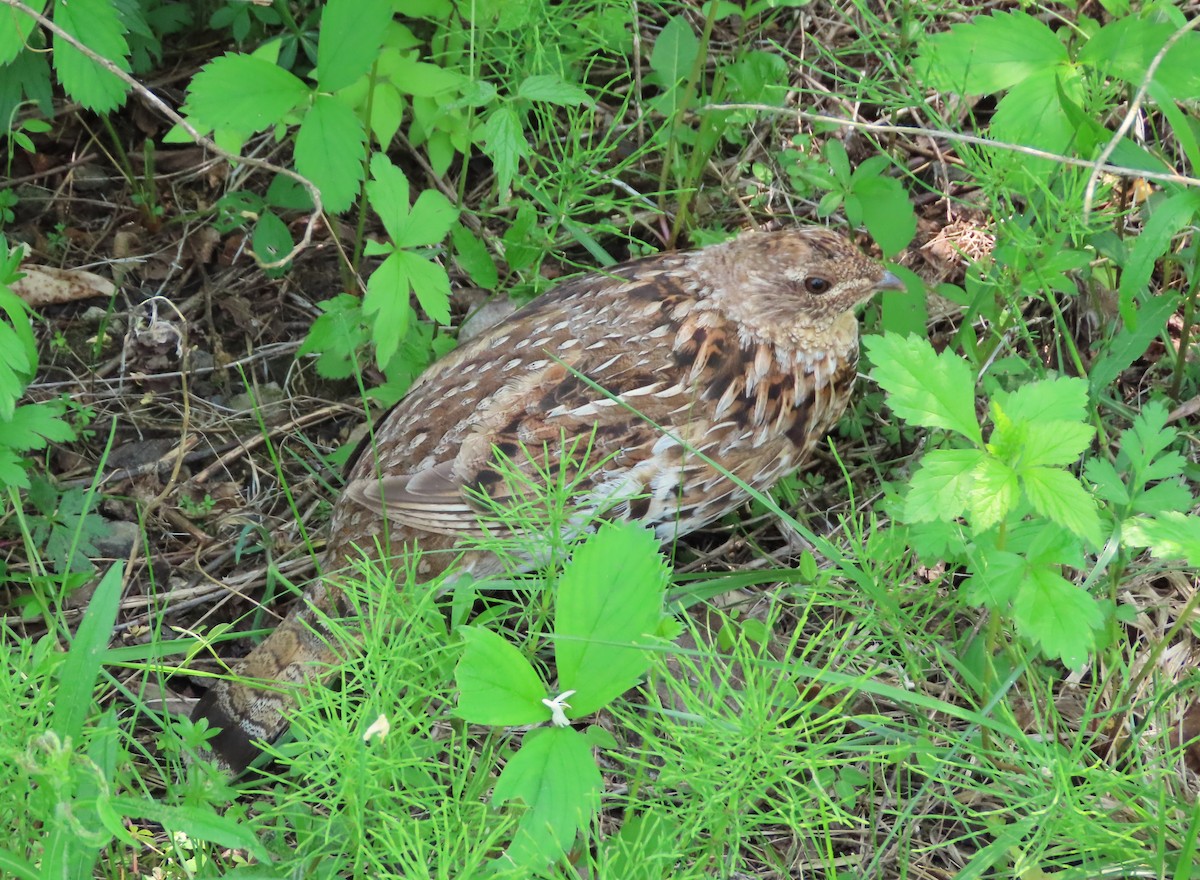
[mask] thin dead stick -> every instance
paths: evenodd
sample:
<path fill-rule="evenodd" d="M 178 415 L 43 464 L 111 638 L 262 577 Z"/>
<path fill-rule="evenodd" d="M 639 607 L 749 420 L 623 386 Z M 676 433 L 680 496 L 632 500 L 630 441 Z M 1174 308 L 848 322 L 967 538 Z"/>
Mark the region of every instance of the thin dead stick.
<path fill-rule="evenodd" d="M 282 267 L 310 245 L 315 225 L 323 210 L 319 191 L 313 183 L 295 171 L 260 159 L 245 157 L 226 151 L 209 138 L 200 134 L 197 129 L 145 86 L 110 60 L 92 50 L 78 39 L 51 20 L 18 0 L 0 0 L 4 4 L 32 18 L 41 25 L 66 41 L 105 70 L 118 78 L 157 109 L 166 118 L 184 130 L 194 142 L 231 162 L 258 168 L 292 178 L 306 189 L 313 201 L 313 208 L 308 217 L 302 238 L 287 254 L 274 261 L 266 262 L 253 255 L 260 268 L 266 269 Z"/>

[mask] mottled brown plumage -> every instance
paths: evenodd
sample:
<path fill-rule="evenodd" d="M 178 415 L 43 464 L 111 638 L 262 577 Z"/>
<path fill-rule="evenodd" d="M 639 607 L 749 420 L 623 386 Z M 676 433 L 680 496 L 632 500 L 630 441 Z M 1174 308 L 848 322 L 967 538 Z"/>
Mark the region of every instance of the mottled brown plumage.
<path fill-rule="evenodd" d="M 840 235 L 817 227 L 771 233 L 752 233 L 702 250 L 656 256 L 566 281 L 431 366 L 375 431 L 373 448 L 359 457 L 335 506 L 323 571 L 336 571 L 361 552 L 421 550 L 417 578 L 428 581 L 452 565 L 481 577 L 501 570 L 500 558 L 476 545 L 484 532 L 496 537 L 496 521 L 483 512 L 513 495 L 514 468 L 536 482 L 538 473 L 570 470 L 576 506 L 584 513 L 646 521 L 664 543 L 712 522 L 748 497 L 726 472 L 762 491 L 797 469 L 844 411 L 855 376 L 859 333 L 853 309 L 881 288 L 899 288 L 899 282 Z M 237 682 L 219 682 L 192 713 L 223 729 L 213 744 L 218 760 L 238 770 L 257 754 L 252 740 L 272 740 L 284 729 L 293 687 L 336 660 L 318 612 L 338 608 L 336 591 L 318 580 L 299 609 L 234 669 Z M 574 447 L 586 466 L 561 453 Z M 537 555 L 523 539 L 526 558 Z"/>

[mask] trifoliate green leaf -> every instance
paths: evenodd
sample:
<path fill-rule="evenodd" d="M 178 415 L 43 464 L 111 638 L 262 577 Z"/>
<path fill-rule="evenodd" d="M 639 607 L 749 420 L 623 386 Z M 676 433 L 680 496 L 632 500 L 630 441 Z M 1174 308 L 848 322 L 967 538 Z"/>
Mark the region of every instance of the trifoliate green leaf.
<path fill-rule="evenodd" d="M 911 424 L 954 431 L 981 445 L 982 435 L 975 413 L 974 378 L 967 362 L 947 351 L 937 355 L 928 341 L 915 336 L 904 338 L 891 334 L 865 337 L 863 343 L 874 365 L 870 375 L 888 394 L 888 403 L 898 417 Z"/>
<path fill-rule="evenodd" d="M 421 191 L 412 207 L 408 220 L 400 235 L 393 239 L 398 247 L 414 247 L 438 244 L 446 237 L 459 214 L 459 210 L 440 192 L 434 189 L 428 189 Z"/>

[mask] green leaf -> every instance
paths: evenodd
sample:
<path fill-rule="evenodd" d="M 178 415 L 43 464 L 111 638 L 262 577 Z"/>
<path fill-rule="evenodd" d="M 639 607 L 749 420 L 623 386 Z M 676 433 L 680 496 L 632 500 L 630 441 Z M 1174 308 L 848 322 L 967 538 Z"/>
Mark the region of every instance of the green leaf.
<path fill-rule="evenodd" d="M 1023 584 L 1029 567 L 1027 561 L 1018 554 L 989 548 L 975 566 L 977 573 L 963 583 L 964 600 L 974 605 L 983 606 L 1002 615 L 1006 615 Z"/>
<path fill-rule="evenodd" d="M 1013 619 L 1020 635 L 1039 648 L 1046 657 L 1059 659 L 1070 669 L 1079 669 L 1096 646 L 1096 634 L 1104 624 L 1103 614 L 1097 602 L 1085 591 L 1048 567 L 1032 566 L 1029 570 L 1013 605 Z"/>
<path fill-rule="evenodd" d="M 906 522 L 952 521 L 965 513 L 975 480 L 975 471 L 981 464 L 987 453 L 978 449 L 937 449 L 929 452 L 922 458 L 919 467 L 912 476 L 905 500 L 904 516 Z"/>
<path fill-rule="evenodd" d="M 0 67 L 8 67 L 28 46 L 28 39 L 35 25 L 35 19 L 12 8 L 4 10 L 3 18 L 4 24 L 0 26 Z M 24 4 L 37 13 L 43 13 L 47 0 L 32 0 Z"/>
<path fill-rule="evenodd" d="M 483 151 L 492 161 L 496 171 L 498 188 L 502 198 L 506 198 L 517 170 L 520 159 L 530 154 L 530 148 L 522 129 L 521 117 L 511 106 L 501 106 L 490 114 L 480 130 Z"/>
<path fill-rule="evenodd" d="M 1019 501 L 1019 485 L 1017 475 L 1009 465 L 989 455 L 982 458 L 975 471 L 976 482 L 970 493 L 969 500 L 970 521 L 976 531 L 984 531 L 1004 520 Z"/>
<path fill-rule="evenodd" d="M 30 488 L 30 482 L 28 474 L 22 465 L 22 460 L 12 449 L 0 443 L 0 484 L 10 488 L 25 489 Z"/>
<path fill-rule="evenodd" d="M 239 54 L 227 54 L 206 65 L 192 78 L 183 110 L 193 124 L 205 132 L 220 129 L 234 132 L 244 137 L 279 123 L 309 97 L 310 90 L 299 78 L 275 64 L 257 57 Z"/>
<path fill-rule="evenodd" d="M 444 239 L 459 216 L 459 210 L 440 192 L 434 189 L 426 189 L 419 194 L 400 235 L 392 239 L 398 247 L 414 247 L 438 244 Z"/>
<path fill-rule="evenodd" d="M 1051 70 L 1030 77 L 1012 87 L 998 103 L 989 125 L 989 133 L 999 140 L 1032 146 L 1055 152 L 1065 152 L 1076 137 L 1076 128 L 1071 122 L 1060 97 L 1060 89 L 1073 97 L 1081 98 L 1079 80 Z M 1052 167 L 1046 160 L 1034 159 L 1012 152 L 1005 159 L 1029 168 L 1035 174 Z"/>
<path fill-rule="evenodd" d="M 457 715 L 472 723 L 496 726 L 519 726 L 549 721 L 550 711 L 541 701 L 547 697 L 547 689 L 529 662 L 516 647 L 495 633 L 477 626 L 462 626 L 458 628 L 465 641 L 465 651 L 456 668 L 456 679 L 460 691 Z"/>
<path fill-rule="evenodd" d="M 1023 12 L 997 13 L 987 16 L 976 16 L 971 22 L 952 26 L 949 31 L 929 37 L 915 65 L 928 70 L 929 86 L 971 94 L 991 93 L 1010 88 L 1032 76 L 1048 71 L 1068 61 L 1067 53 L 1059 38 L 1041 21 Z"/>
<path fill-rule="evenodd" d="M 368 71 L 378 54 L 392 16 L 392 3 L 388 0 L 328 0 L 322 12 L 317 54 L 316 79 L 322 91 L 332 92 L 350 85 Z"/>
<path fill-rule="evenodd" d="M 125 29 L 117 6 L 109 0 L 72 0 L 68 3 L 59 1 L 54 6 L 54 21 L 82 43 L 126 72 L 130 71 L 129 56 L 130 52 Z M 55 34 L 54 40 L 53 63 L 61 85 L 69 96 L 87 108 L 104 114 L 122 105 L 127 87 L 121 80 L 78 51 L 64 39 Z M 12 10 L 6 10 L 5 21 Z"/>
<path fill-rule="evenodd" d="M 1105 76 L 1115 77 L 1135 86 L 1141 86 L 1152 62 L 1176 30 L 1172 23 L 1125 15 L 1120 15 L 1091 36 L 1078 55 L 1079 63 L 1092 66 Z M 1154 80 L 1177 100 L 1183 101 L 1200 96 L 1200 71 L 1194 61 L 1200 52 L 1200 36 L 1193 32 L 1182 35 L 1160 61 L 1155 71 Z"/>
<path fill-rule="evenodd" d="M 982 435 L 975 413 L 974 380 L 968 363 L 947 351 L 937 356 L 928 340 L 913 336 L 902 338 L 892 334 L 865 337 L 863 343 L 874 365 L 870 375 L 888 394 L 888 403 L 897 416 L 911 424 L 933 428 L 942 428 L 961 434 L 977 444 L 982 444 Z"/>
<path fill-rule="evenodd" d="M 450 320 L 449 298 L 450 290 L 449 278 L 442 267 L 418 254 L 402 250 L 393 257 L 402 262 L 410 284 L 422 308 L 431 319 L 440 324 L 448 324 Z"/>
<path fill-rule="evenodd" d="M 161 826 L 171 832 L 181 831 L 194 840 L 210 842 L 220 847 L 245 850 L 261 861 L 270 862 L 270 854 L 259 840 L 254 828 L 233 815 L 223 816 L 217 815 L 210 807 L 165 805 L 155 801 L 125 796 L 118 796 L 110 798 L 110 804 L 125 818 L 148 820 Z"/>
<path fill-rule="evenodd" d="M 94 705 L 93 693 L 110 639 L 121 597 L 124 566 L 122 562 L 117 562 L 104 575 L 92 596 L 60 671 L 60 687 L 49 725 L 64 742 L 68 737 L 76 742 L 80 741 L 88 712 Z"/>
<path fill-rule="evenodd" d="M 527 735 L 519 751 L 507 762 L 494 788 L 492 799 L 493 806 L 520 800 L 527 808 L 521 818 L 513 840 L 505 855 L 519 866 L 539 869 L 561 858 L 572 846 L 580 830 L 590 822 L 599 805 L 603 781 L 586 738 L 571 728 L 544 728 Z"/>
<path fill-rule="evenodd" d="M 457 223 L 450 232 L 454 249 L 455 261 L 476 286 L 489 290 L 495 290 L 499 283 L 498 271 L 485 244 L 463 225 Z"/>
<path fill-rule="evenodd" d="M 529 100 L 542 101 L 562 106 L 573 106 L 590 105 L 591 102 L 586 92 L 581 88 L 564 80 L 556 75 L 534 74 L 522 81 L 517 90 L 517 96 Z"/>
<path fill-rule="evenodd" d="M 75 439 L 74 431 L 62 418 L 65 407 L 60 401 L 54 401 L 38 404 L 29 404 L 16 407 L 10 419 L 0 421 L 0 444 L 21 451 L 46 448 L 47 442 L 65 442 Z"/>
<path fill-rule="evenodd" d="M 1025 424 L 1025 445 L 1021 455 L 1019 467 L 1023 474 L 1025 468 L 1040 466 L 1064 466 L 1073 464 L 1090 444 L 1095 434 L 1095 427 L 1079 422 L 1050 420 L 1043 422 L 1029 422 Z"/>
<path fill-rule="evenodd" d="M 369 277 L 362 307 L 364 315 L 372 319 L 372 334 L 376 348 L 377 363 L 381 368 L 388 363 L 397 350 L 407 331 L 412 312 L 409 300 L 411 281 L 407 271 L 404 251 L 397 251 L 389 256 Z"/>
<path fill-rule="evenodd" d="M 294 244 L 289 230 L 286 224 L 275 212 L 267 210 L 261 213 L 255 225 L 251 242 L 251 246 L 254 256 L 263 263 L 276 262 L 290 252 Z M 286 271 L 287 266 L 272 269 L 267 273 L 272 277 L 279 277 Z"/>
<path fill-rule="evenodd" d="M 1154 557 L 1166 560 L 1184 559 L 1193 568 L 1200 567 L 1200 517 L 1175 511 L 1168 511 L 1152 518 L 1139 518 L 1126 521 L 1123 527 L 1123 535 L 1125 542 L 1133 546 L 1149 548 Z"/>
<path fill-rule="evenodd" d="M 382 153 L 375 153 L 370 160 L 371 177 L 366 186 L 366 192 L 369 203 L 378 215 L 391 240 L 396 243 L 406 230 L 411 209 L 409 184 L 403 172 L 393 164 L 387 156 Z"/>
<path fill-rule="evenodd" d="M 1059 377 L 1025 384 L 1010 392 L 998 392 L 994 398 L 1009 418 L 1015 421 L 1032 422 L 1054 420 L 1083 421 L 1087 415 L 1088 387 L 1084 380 L 1072 377 Z"/>
<path fill-rule="evenodd" d="M 1096 395 L 1109 391 L 1119 375 L 1141 357 L 1156 339 L 1178 307 L 1179 299 L 1175 296 L 1164 293 L 1147 299 L 1139 308 L 1134 309 L 1132 314 L 1133 322 L 1123 321 L 1124 326 L 1110 341 L 1104 354 L 1094 362 L 1088 376 L 1089 386 Z"/>
<path fill-rule="evenodd" d="M 852 188 L 854 196 L 859 200 L 862 220 L 871 236 L 881 248 L 885 257 L 892 257 L 908 246 L 916 232 L 916 216 L 909 201 L 908 195 L 900 181 L 879 175 L 875 175 L 860 179 L 856 173 Z"/>
<path fill-rule="evenodd" d="M 1035 510 L 1043 516 L 1057 523 L 1097 547 L 1103 544 L 1102 530 L 1095 500 L 1071 473 L 1058 468 L 1046 467 L 1029 467 L 1021 470 L 1021 480 L 1025 493 Z"/>
<path fill-rule="evenodd" d="M 358 193 L 363 171 L 362 159 L 366 133 L 361 120 L 349 105 L 336 97 L 318 94 L 303 121 L 296 135 L 294 151 L 296 170 L 314 183 L 319 189 L 323 206 L 328 212 L 339 213 L 351 207 Z"/>
<path fill-rule="evenodd" d="M 570 699 L 572 718 L 593 713 L 637 683 L 648 667 L 651 659 L 644 646 L 655 642 L 654 635 L 662 614 L 663 598 L 668 572 L 653 532 L 636 523 L 603 523 L 594 535 L 577 548 L 565 567 L 559 583 L 555 624 L 555 649 L 559 686 L 576 692 Z"/>
<path fill-rule="evenodd" d="M 1119 309 L 1122 319 L 1128 327 L 1136 327 L 1138 318 L 1134 306 L 1135 299 L 1145 294 L 1157 261 L 1167 253 L 1174 237 L 1200 213 L 1200 195 L 1190 190 L 1180 190 L 1166 199 L 1155 203 L 1141 232 L 1136 238 L 1128 260 L 1122 273 L 1119 288 Z M 1177 298 L 1164 295 L 1159 298 L 1177 302 Z"/>
<path fill-rule="evenodd" d="M 655 42 L 650 59 L 650 66 L 659 85 L 669 90 L 690 75 L 700 48 L 699 41 L 687 19 L 677 14 L 671 18 L 663 28 Z"/>

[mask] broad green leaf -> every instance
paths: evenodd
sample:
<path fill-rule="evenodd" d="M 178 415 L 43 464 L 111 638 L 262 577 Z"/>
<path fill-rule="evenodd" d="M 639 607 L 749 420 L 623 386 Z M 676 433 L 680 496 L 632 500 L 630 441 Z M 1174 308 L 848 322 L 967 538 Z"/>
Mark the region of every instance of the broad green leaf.
<path fill-rule="evenodd" d="M 1070 669 L 1080 669 L 1096 646 L 1096 635 L 1105 622 L 1099 604 L 1084 590 L 1066 579 L 1049 567 L 1032 566 L 1013 604 L 1013 619 L 1020 635 L 1036 646 L 1046 657 L 1059 659 Z"/>
<path fill-rule="evenodd" d="M 1067 52 L 1058 36 L 1043 22 L 1023 12 L 997 13 L 986 16 L 977 16 L 968 23 L 955 25 L 948 31 L 929 38 L 916 64 L 917 69 L 927 68 L 931 86 L 971 94 L 991 93 L 1010 88 L 1032 76 L 1051 70 L 1068 61 Z"/>
<path fill-rule="evenodd" d="M 384 77 L 402 94 L 431 98 L 449 95 L 469 85 L 470 81 L 460 73 L 430 63 L 418 61 L 413 57 L 385 53 L 380 57 L 379 74 Z"/>
<path fill-rule="evenodd" d="M 1064 527 L 1097 547 L 1103 544 L 1102 530 L 1095 501 L 1074 476 L 1065 470 L 1052 467 L 1029 467 L 1021 470 L 1021 481 L 1029 501 L 1038 513 Z"/>
<path fill-rule="evenodd" d="M 856 173 L 853 185 L 853 194 L 859 199 L 862 219 L 872 237 L 879 245 L 885 257 L 892 257 L 908 246 L 916 232 L 916 217 L 901 181 L 888 177 L 874 175 L 860 180 Z"/>
<path fill-rule="evenodd" d="M 522 129 L 521 118 L 513 108 L 508 106 L 502 106 L 491 112 L 480 131 L 483 141 L 482 148 L 484 152 L 492 161 L 496 170 L 498 189 L 502 197 L 506 199 L 517 170 L 520 159 L 530 154 L 530 148 Z"/>
<path fill-rule="evenodd" d="M 90 601 L 77 631 L 71 641 L 66 660 L 61 668 L 60 687 L 50 726 L 64 742 L 67 738 L 80 742 L 87 714 L 94 704 L 93 691 L 99 677 L 103 658 L 107 649 L 121 598 L 124 566 L 122 562 L 116 562 L 103 576 Z"/>
<path fill-rule="evenodd" d="M 921 459 L 920 465 L 911 478 L 905 501 L 905 522 L 952 521 L 966 513 L 971 490 L 975 481 L 975 471 L 987 453 L 978 449 L 937 449 L 929 452 Z"/>
<path fill-rule="evenodd" d="M 516 647 L 494 632 L 477 626 L 463 626 L 458 629 L 465 641 L 465 650 L 456 668 L 456 680 L 460 691 L 457 715 L 472 723 L 496 726 L 519 726 L 549 721 L 550 711 L 541 701 L 547 697 L 547 689 L 529 662 Z"/>
<path fill-rule="evenodd" d="M 1060 88 L 1076 99 L 1082 99 L 1079 79 L 1048 69 L 1013 86 L 999 102 L 990 122 L 989 133 L 998 140 L 1031 146 L 1054 152 L 1065 152 L 1076 137 L 1076 127 L 1072 124 L 1060 98 Z M 1030 158 L 1017 153 L 1009 153 L 1005 159 L 1030 169 L 1031 173 L 1044 176 L 1043 171 L 1052 167 L 1047 160 Z"/>
<path fill-rule="evenodd" d="M 260 262 L 269 263 L 279 260 L 291 251 L 294 243 L 286 223 L 274 212 L 269 210 L 261 213 L 255 225 L 251 241 L 251 247 L 254 255 Z M 286 270 L 286 266 L 272 270 L 268 273 L 273 277 L 278 277 Z"/>
<path fill-rule="evenodd" d="M 486 290 L 495 290 L 499 283 L 498 272 L 485 244 L 463 225 L 456 223 L 451 232 L 455 261 L 475 285 Z"/>
<path fill-rule="evenodd" d="M 976 563 L 977 573 L 964 582 L 963 593 L 965 600 L 974 605 L 986 607 L 1002 615 L 1006 615 L 1017 595 L 1027 574 L 1028 562 L 1018 554 L 989 548 Z"/>
<path fill-rule="evenodd" d="M 1149 548 L 1154 557 L 1166 560 L 1184 559 L 1193 568 L 1200 567 L 1200 517 L 1175 511 L 1167 511 L 1155 517 L 1146 517 L 1127 520 L 1123 527 L 1123 535 L 1126 543 L 1136 546 Z"/>
<path fill-rule="evenodd" d="M 65 442 L 75 439 L 74 431 L 62 418 L 64 407 L 59 401 L 38 404 L 29 404 L 16 407 L 10 419 L 0 421 L 0 444 L 21 451 L 45 448 L 47 442 Z"/>
<path fill-rule="evenodd" d="M 323 208 L 332 213 L 339 213 L 351 207 L 358 193 L 363 171 L 362 159 L 366 136 L 362 121 L 350 106 L 336 97 L 321 94 L 317 96 L 297 132 L 294 151 L 296 170 L 314 183 L 320 191 Z"/>
<path fill-rule="evenodd" d="M 403 235 L 406 230 L 411 209 L 409 184 L 402 170 L 393 165 L 389 158 L 382 153 L 375 153 L 370 159 L 370 170 L 371 176 L 366 185 L 366 192 L 369 203 L 378 215 L 391 240 L 395 242 Z"/>
<path fill-rule="evenodd" d="M 537 74 L 529 76 L 519 84 L 517 91 L 518 96 L 529 100 L 542 101 L 563 106 L 576 106 L 589 105 L 591 102 L 586 92 L 578 86 L 568 82 L 556 75 Z"/>
<path fill-rule="evenodd" d="M 218 129 L 228 130 L 246 136 L 279 123 L 309 97 L 310 91 L 303 81 L 277 65 L 258 57 L 239 54 L 227 54 L 205 65 L 193 78 L 189 86 L 188 97 L 183 109 L 189 120 L 203 132 Z"/>
<path fill-rule="evenodd" d="M 28 46 L 28 38 L 34 27 L 36 20 L 10 7 L 5 9 L 0 18 L 4 24 L 0 24 L 0 68 L 9 65 Z M 47 0 L 26 0 L 25 5 L 38 13 L 43 13 Z"/>
<path fill-rule="evenodd" d="M 591 714 L 633 686 L 647 670 L 651 659 L 644 646 L 652 643 L 662 614 L 663 597 L 668 573 L 655 534 L 637 523 L 602 523 L 597 532 L 576 549 L 559 582 L 555 623 L 555 654 L 560 688 L 577 691 L 570 699 L 572 718 Z"/>
<path fill-rule="evenodd" d="M 369 70 L 379 52 L 387 27 L 392 17 L 392 3 L 388 0 L 328 0 L 322 12 L 317 55 L 316 78 L 321 90 L 328 92 L 336 91 L 350 85 Z"/>
<path fill-rule="evenodd" d="M 1016 473 L 1005 463 L 989 455 L 982 458 L 975 471 L 975 483 L 970 492 L 968 501 L 971 523 L 977 531 L 984 531 L 1004 520 L 1019 500 L 1019 485 Z"/>
<path fill-rule="evenodd" d="M 72 0 L 55 3 L 54 21 L 82 43 L 126 72 L 130 71 L 128 43 L 126 39 L 126 29 L 116 5 L 108 0 Z M 69 96 L 89 109 L 103 114 L 123 104 L 127 87 L 121 80 L 81 53 L 60 36 L 54 35 L 53 63 L 60 83 Z"/>
<path fill-rule="evenodd" d="M 995 395 L 995 400 L 1011 420 L 1029 422 L 1055 420 L 1083 421 L 1087 415 L 1088 387 L 1084 380 L 1073 377 L 1058 377 L 1053 379 L 1046 379 L 1022 385 L 1012 392 L 1000 392 Z"/>
<path fill-rule="evenodd" d="M 1126 327 L 1136 327 L 1138 318 L 1133 302 L 1145 293 L 1157 261 L 1166 254 L 1175 235 L 1191 223 L 1200 212 L 1200 195 L 1191 190 L 1180 190 L 1164 200 L 1156 203 L 1149 211 L 1149 217 L 1136 239 L 1128 261 L 1123 270 L 1119 287 L 1119 310 Z M 1165 295 L 1161 296 L 1177 302 L 1175 297 Z"/>
<path fill-rule="evenodd" d="M 459 215 L 459 210 L 440 192 L 431 188 L 421 191 L 412 207 L 408 220 L 400 235 L 393 239 L 398 247 L 417 247 L 437 244 L 444 240 Z"/>
<path fill-rule="evenodd" d="M 377 363 L 381 369 L 388 363 L 399 347 L 406 334 L 412 310 L 409 301 L 411 283 L 405 260 L 405 252 L 397 251 L 385 259 L 369 277 L 362 307 L 364 315 L 372 318 L 373 337 L 375 342 Z"/>
<path fill-rule="evenodd" d="M 865 337 L 863 343 L 874 365 L 870 375 L 888 394 L 888 403 L 897 416 L 911 424 L 933 428 L 942 428 L 961 434 L 977 444 L 982 444 L 982 436 L 975 412 L 974 380 L 968 363 L 947 350 L 938 356 L 927 340 L 914 336 L 902 338 L 892 334 Z"/>
<path fill-rule="evenodd" d="M 526 807 L 506 856 L 520 866 L 541 868 L 560 859 L 572 846 L 580 829 L 590 822 L 599 805 L 603 781 L 586 738 L 579 732 L 569 728 L 542 728 L 527 735 L 519 751 L 508 760 L 495 786 L 491 803 L 496 806 L 513 801 L 521 801 Z"/>
<path fill-rule="evenodd" d="M 663 28 L 655 42 L 650 59 L 650 65 L 660 86 L 669 89 L 677 85 L 690 74 L 700 49 L 699 41 L 688 20 L 682 16 L 676 15 L 671 18 Z"/>
<path fill-rule="evenodd" d="M 1025 447 L 1021 454 L 1019 466 L 1023 473 L 1025 468 L 1048 465 L 1066 466 L 1074 463 L 1090 444 L 1095 434 L 1095 428 L 1081 422 L 1049 420 L 1051 421 L 1025 423 Z"/>
<path fill-rule="evenodd" d="M 1134 86 L 1141 86 L 1150 65 L 1177 28 L 1170 23 L 1121 14 L 1090 37 L 1077 56 L 1079 63 L 1092 66 L 1105 75 L 1121 79 Z M 1160 61 L 1153 79 L 1178 101 L 1200 97 L 1200 70 L 1194 61 L 1200 54 L 1200 36 L 1193 32 L 1183 35 Z"/>
<path fill-rule="evenodd" d="M 440 324 L 448 324 L 450 320 L 449 301 L 450 287 L 449 278 L 442 267 L 419 254 L 407 251 L 400 251 L 394 257 L 403 262 L 407 276 L 422 308 L 431 319 Z"/>

